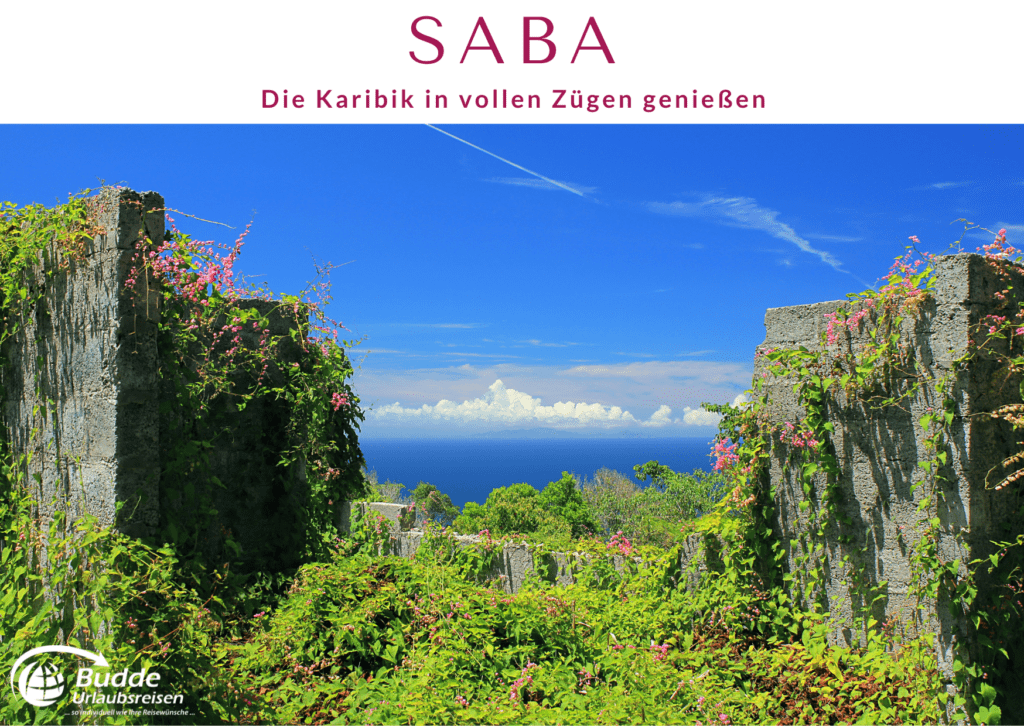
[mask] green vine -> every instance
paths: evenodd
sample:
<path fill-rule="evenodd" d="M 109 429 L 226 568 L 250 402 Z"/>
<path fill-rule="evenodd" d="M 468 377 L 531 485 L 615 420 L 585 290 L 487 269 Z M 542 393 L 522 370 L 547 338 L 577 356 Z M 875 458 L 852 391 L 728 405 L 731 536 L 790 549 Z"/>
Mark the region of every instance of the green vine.
<path fill-rule="evenodd" d="M 53 207 L 0 203 L 0 405 L 10 390 L 32 392 L 31 418 L 0 426 L 0 548 L 7 571 L 18 598 L 0 603 L 0 610 L 21 628 L 0 634 L 5 643 L 67 640 L 77 629 L 60 625 L 69 613 L 99 612 L 110 633 L 123 633 L 124 620 L 99 588 L 83 585 L 95 573 L 112 571 L 114 561 L 97 552 L 129 552 L 139 563 L 156 551 L 175 599 L 197 597 L 222 617 L 245 615 L 254 605 L 245 583 L 280 584 L 280 571 L 335 551 L 340 503 L 364 490 L 357 434 L 363 415 L 350 384 L 352 369 L 339 336 L 342 327 L 325 313 L 330 300 L 329 265 L 317 265 L 317 278 L 303 294 L 278 296 L 236 281 L 233 269 L 249 227 L 228 247 L 199 241 L 177 229 L 169 217 L 171 228 L 161 239 L 151 238 L 146 220 L 173 210 L 142 208 L 144 197 L 118 189 L 106 188 L 73 195 L 66 204 Z M 71 289 L 69 281 L 92 265 L 93 241 L 103 234 L 130 234 L 132 230 L 108 231 L 100 220 L 118 204 L 137 213 L 144 225 L 135 232 L 138 243 L 121 293 L 134 302 L 136 332 L 154 320 L 160 390 L 160 521 L 154 537 L 134 544 L 99 523 L 75 498 L 76 453 L 44 446 L 44 431 L 61 425 L 55 387 L 49 379 L 45 330 L 69 323 L 51 317 L 53 301 Z M 269 421 L 262 438 L 235 458 L 255 458 L 271 476 L 269 501 L 288 501 L 272 520 L 283 537 L 266 537 L 266 550 L 243 553 L 225 521 L 222 477 L 234 464 L 224 453 L 252 420 Z M 90 594 L 83 601 L 47 575 L 69 556 L 77 542 L 83 550 L 75 565 L 84 580 L 66 586 Z M 119 501 L 116 524 L 124 529 L 141 501 Z M 45 503 L 41 467 L 55 468 L 60 480 Z M 33 621 L 58 624 L 37 634 L 22 628 L 26 606 Z M 67 607 L 58 614 L 38 594 L 48 586 Z M 47 538 L 37 533 L 44 503 L 56 528 Z M 162 618 L 168 613 L 156 609 L 145 618 Z M 128 608 L 124 616 L 146 621 Z M 97 638 L 94 628 L 80 642 Z"/>
<path fill-rule="evenodd" d="M 769 564 L 764 582 L 782 581 L 799 609 L 826 615 L 825 567 L 844 566 L 855 616 L 861 620 L 862 643 L 870 644 L 904 626 L 902 605 L 883 623 L 878 615 L 889 599 L 887 580 L 874 581 L 866 566 L 848 554 L 828 566 L 825 550 L 829 539 L 850 546 L 850 518 L 842 511 L 841 469 L 834 442 L 834 417 L 842 411 L 912 410 L 916 402 L 933 396 L 938 401 L 916 418 L 923 435 L 924 457 L 917 465 L 923 476 L 915 479 L 910 492 L 917 505 L 918 521 L 909 526 L 897 522 L 896 542 L 907 555 L 913 575 L 910 596 L 922 612 L 928 603 L 948 603 L 954 627 L 959 627 L 953 670 L 958 693 L 950 707 L 980 723 L 998 723 L 1002 712 L 996 701 L 1006 680 L 1011 647 L 1021 639 L 1024 535 L 990 543 L 996 552 L 968 562 L 949 554 L 948 539 L 958 552 L 970 551 L 969 530 L 944 521 L 943 513 L 952 479 L 952 439 L 957 418 L 960 377 L 971 361 L 986 361 L 993 383 L 1020 385 L 1024 356 L 1015 352 L 1024 333 L 1024 305 L 1015 301 L 1012 284 L 1020 258 L 1006 244 L 1003 230 L 986 249 L 986 263 L 1007 285 L 993 296 L 999 307 L 978 323 L 970 349 L 937 377 L 908 340 L 935 296 L 937 258 L 927 255 L 912 262 L 912 252 L 896 260 L 881 288 L 852 295 L 826 317 L 819 349 L 761 350 L 750 403 L 739 407 L 705 406 L 724 415 L 716 447 L 720 465 L 731 472 L 737 488 L 703 529 L 712 531 L 730 516 L 746 522 L 746 535 L 759 550 L 760 562 Z M 791 564 L 785 568 L 786 552 L 772 537 L 771 523 L 776 492 L 768 490 L 766 473 L 773 457 L 779 462 L 784 477 L 793 477 L 800 493 L 799 510 L 807 525 L 789 545 Z M 797 422 L 779 421 L 778 408 L 768 383 L 788 379 L 803 415 Z M 1024 427 L 1024 402 L 974 414 L 978 418 L 1009 422 L 1015 435 Z M 991 489 L 1002 490 L 1024 476 L 1024 446 L 999 464 L 1006 473 Z"/>
<path fill-rule="evenodd" d="M 232 245 L 214 245 L 181 232 L 168 214 L 171 227 L 162 240 L 146 239 L 142 229 L 134 263 L 127 280 L 139 306 L 156 295 L 159 309 L 158 348 L 160 355 L 159 373 L 166 395 L 161 426 L 169 441 L 161 440 L 161 539 L 179 544 L 188 560 L 238 558 L 241 553 L 231 531 L 215 531 L 220 519 L 218 489 L 225 487 L 217 475 L 228 466 L 209 457 L 217 450 L 245 445 L 244 458 L 254 460 L 273 475 L 271 499 L 282 503 L 275 517 L 286 540 L 276 536 L 271 549 L 248 556 L 248 568 L 272 569 L 297 563 L 275 559 L 275 552 L 294 552 L 306 560 L 327 552 L 334 541 L 340 502 L 362 491 L 362 458 L 356 438 L 362 415 L 348 381 L 353 371 L 338 337 L 340 325 L 325 315 L 330 298 L 329 265 L 317 265 L 318 277 L 303 294 L 272 297 L 267 290 L 243 286 L 235 280 L 233 267 L 249 231 L 248 225 Z M 249 422 L 272 421 L 260 440 L 244 437 Z"/>

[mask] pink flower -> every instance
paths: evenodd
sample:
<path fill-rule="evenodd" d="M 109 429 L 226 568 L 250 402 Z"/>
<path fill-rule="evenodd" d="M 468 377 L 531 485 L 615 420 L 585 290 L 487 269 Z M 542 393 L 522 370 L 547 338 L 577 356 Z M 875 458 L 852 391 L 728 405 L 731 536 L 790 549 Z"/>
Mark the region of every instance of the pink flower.
<path fill-rule="evenodd" d="M 715 445 L 711 454 L 717 458 L 713 468 L 716 471 L 725 471 L 731 468 L 738 463 L 739 457 L 735 452 L 738 444 L 734 443 L 730 445 L 726 445 L 724 441 L 718 440 Z"/>
<path fill-rule="evenodd" d="M 611 540 L 607 545 L 607 549 L 612 550 L 618 550 L 619 553 L 625 556 L 631 556 L 633 553 L 633 547 L 629 540 L 623 536 L 622 530 L 613 535 Z"/>

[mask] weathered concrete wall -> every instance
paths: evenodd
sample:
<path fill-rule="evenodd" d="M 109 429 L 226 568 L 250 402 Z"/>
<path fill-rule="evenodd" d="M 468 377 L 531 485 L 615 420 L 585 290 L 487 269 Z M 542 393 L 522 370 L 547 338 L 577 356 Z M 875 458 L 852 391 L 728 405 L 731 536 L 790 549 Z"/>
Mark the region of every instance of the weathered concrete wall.
<path fill-rule="evenodd" d="M 942 410 L 942 397 L 930 383 L 906 400 L 882 408 L 841 395 L 828 406 L 827 417 L 836 426 L 833 440 L 841 474 L 838 485 L 843 497 L 839 509 L 852 523 L 828 530 L 819 562 L 825 569 L 824 594 L 828 610 L 850 623 L 853 609 L 862 607 L 868 588 L 887 580 L 886 597 L 874 604 L 874 615 L 880 622 L 890 617 L 936 635 L 940 670 L 951 679 L 955 637 L 962 638 L 961 623 L 953 622 L 947 602 L 925 602 L 921 612 L 911 592 L 916 582 L 910 558 L 924 531 L 917 506 L 924 496 L 937 497 L 927 484 L 912 492 L 912 486 L 928 475 L 917 463 L 931 459 L 919 420 L 929 409 Z M 1024 290 L 1024 275 L 1013 271 L 1007 279 L 1000 278 L 982 256 L 963 254 L 941 258 L 937 264 L 937 284 L 932 300 L 907 313 L 899 334 L 912 358 L 933 381 L 951 373 L 955 403 L 949 460 L 941 473 L 946 477 L 938 513 L 941 522 L 938 549 L 943 560 L 967 562 L 991 553 L 990 540 L 1008 540 L 1021 531 L 1013 487 L 997 492 L 991 488 L 1002 476 L 990 470 L 1015 450 L 1011 427 L 984 414 L 1018 399 L 1019 378 L 997 378 L 995 360 L 983 355 L 962 368 L 954 363 L 983 339 L 977 332 L 984 316 L 998 312 L 995 294 L 1011 283 L 1016 291 Z M 804 348 L 824 353 L 820 374 L 827 375 L 841 351 L 855 350 L 867 343 L 870 326 L 842 335 L 836 344 L 822 348 L 827 322 L 824 316 L 840 307 L 840 301 L 767 310 L 765 321 L 768 336 L 759 350 Z M 797 473 L 783 466 L 792 448 L 776 441 L 769 475 L 776 492 L 774 531 L 787 552 L 787 563 L 793 573 L 801 569 L 796 559 L 801 550 L 791 542 L 808 533 L 808 514 L 798 507 L 805 498 Z M 764 377 L 770 399 L 769 420 L 775 424 L 800 421 L 805 413 L 793 389 L 794 380 L 768 375 L 765 358 L 758 356 L 754 377 Z M 847 644 L 857 641 L 857 633 L 845 625 L 833 634 L 835 642 Z M 826 484 L 823 475 L 815 476 L 813 500 L 820 502 Z M 896 375 L 897 389 L 908 390 L 910 368 L 905 376 Z"/>
<path fill-rule="evenodd" d="M 279 571 L 298 565 L 304 544 L 301 540 L 309 491 L 304 463 L 300 462 L 287 468 L 280 466 L 282 452 L 289 443 L 285 429 L 289 415 L 288 402 L 258 395 L 240 412 L 227 396 L 211 405 L 208 418 L 216 422 L 211 427 L 192 420 L 186 422 L 196 437 L 213 441 L 205 471 L 201 466 L 192 474 L 181 471 L 175 460 L 180 454 L 169 443 L 180 442 L 180 434 L 172 429 L 181 419 L 173 415 L 160 416 L 160 468 L 166 473 L 173 469 L 176 482 L 163 485 L 160 494 L 162 515 L 173 512 L 179 526 L 201 526 L 196 504 L 206 496 L 217 515 L 207 519 L 200 544 L 206 553 L 216 558 L 228 555 L 221 546 L 228 531 L 242 548 L 244 566 Z M 295 318 L 282 313 L 274 301 L 247 300 L 240 307 L 257 309 L 268 319 L 271 338 L 284 338 L 275 350 L 275 361 L 282 366 L 300 361 L 301 350 L 288 336 L 296 324 Z M 272 386 L 284 384 L 279 367 L 268 367 L 264 383 Z M 160 400 L 165 406 L 175 398 L 171 385 L 164 380 Z M 242 344 L 255 348 L 257 335 L 249 330 L 242 333 Z M 242 391 L 249 386 L 242 373 L 235 382 Z M 182 492 L 187 484 L 195 493 L 190 497 Z M 224 486 L 210 485 L 213 476 Z M 205 354 L 196 350 L 197 360 Z"/>
<path fill-rule="evenodd" d="M 48 279 L 40 267 L 35 284 L 46 285 L 43 302 L 35 307 L 22 332 L 4 345 L 0 377 L 4 389 L 0 418 L 14 454 L 28 454 L 27 478 L 45 524 L 59 508 L 75 520 L 85 513 L 136 537 L 158 538 L 172 514 L 180 527 L 201 516 L 196 501 L 205 497 L 218 514 L 206 526 L 204 550 L 220 555 L 225 533 L 231 531 L 249 565 L 277 569 L 295 565 L 302 549 L 296 544 L 306 496 L 305 470 L 301 463 L 284 472 L 278 465 L 286 416 L 282 403 L 264 399 L 253 400 L 243 413 L 229 409 L 209 457 L 209 473 L 220 480 L 224 488 L 211 486 L 207 477 L 197 477 L 190 483 L 205 490 L 190 499 L 180 496 L 188 475 L 176 468 L 176 488 L 161 479 L 175 453 L 170 443 L 179 434 L 171 430 L 173 389 L 161 375 L 158 327 L 161 298 L 155 290 L 143 295 L 126 289 L 137 244 L 164 239 L 164 200 L 158 193 L 108 189 L 92 201 L 101 232 L 87 243 L 85 257 Z M 246 302 L 269 315 L 271 336 L 287 336 L 295 322 L 272 311 L 273 303 L 255 300 Z M 298 351 L 285 345 L 278 349 L 280 363 L 297 360 Z M 46 268 L 53 270 L 60 251 L 50 246 Z"/>
<path fill-rule="evenodd" d="M 159 240 L 164 234 L 163 198 L 154 193 L 137 194 L 126 190 L 106 193 L 95 201 L 102 232 L 87 244 L 85 258 L 47 280 L 40 271 L 35 284 L 46 284 L 45 296 L 19 334 L 3 346 L 3 417 L 14 452 L 31 455 L 27 473 L 44 520 L 52 516 L 54 506 L 66 509 L 73 518 L 90 511 L 104 525 L 114 525 L 117 504 L 122 501 L 132 514 L 124 529 L 137 536 L 152 536 L 158 524 L 159 449 L 157 414 L 156 326 L 159 299 L 135 300 L 123 290 L 140 232 Z M 60 253 L 51 247 L 49 253 L 54 260 Z"/>

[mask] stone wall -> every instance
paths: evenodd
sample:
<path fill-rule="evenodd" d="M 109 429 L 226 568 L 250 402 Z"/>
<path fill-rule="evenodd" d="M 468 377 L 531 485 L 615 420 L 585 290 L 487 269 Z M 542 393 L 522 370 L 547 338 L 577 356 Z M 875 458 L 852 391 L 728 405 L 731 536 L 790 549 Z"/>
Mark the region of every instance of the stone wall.
<path fill-rule="evenodd" d="M 508 593 L 517 593 L 535 571 L 541 579 L 566 587 L 575 582 L 584 562 L 583 554 L 562 552 L 538 554 L 535 546 L 525 542 L 505 543 L 494 568 L 483 576 L 485 580 L 495 581 Z M 416 528 L 415 513 L 411 505 L 375 502 L 345 502 L 340 511 L 339 532 L 350 533 L 353 518 L 360 519 L 369 511 L 383 515 L 389 524 L 391 540 L 379 555 L 393 555 L 411 559 L 415 556 L 425 537 L 424 530 Z M 688 573 L 692 582 L 696 582 L 696 577 L 707 569 L 701 534 L 689 537 L 682 550 L 679 565 L 681 573 Z M 480 543 L 484 539 L 477 535 L 455 535 L 456 546 L 467 547 Z M 625 564 L 625 556 L 613 555 L 613 564 L 620 572 Z M 642 566 L 642 561 L 637 557 L 636 562 Z"/>
<path fill-rule="evenodd" d="M 824 568 L 824 597 L 827 608 L 840 619 L 832 641 L 852 645 L 859 635 L 851 625 L 853 609 L 863 606 L 869 589 L 883 584 L 872 614 L 880 622 L 893 616 L 911 631 L 935 633 L 940 670 L 951 680 L 955 643 L 964 633 L 961 623 L 954 621 L 947 602 L 925 601 L 920 611 L 911 591 L 916 583 L 910 558 L 923 533 L 917 506 L 925 495 L 940 500 L 938 551 L 943 560 L 967 563 L 992 552 L 991 540 L 1010 540 L 1022 531 L 1015 488 L 993 491 L 1002 474 L 995 466 L 1015 450 L 1011 427 L 986 415 L 1003 404 L 1019 401 L 1019 377 L 998 377 L 996 361 L 983 355 L 960 367 L 955 362 L 982 339 L 976 333 L 984 316 L 997 312 L 995 293 L 1012 283 L 1014 290 L 1024 290 L 1024 276 L 1015 271 L 1005 280 L 980 255 L 964 254 L 939 258 L 933 299 L 906 314 L 899 337 L 913 358 L 932 381 L 951 374 L 955 407 L 941 497 L 927 485 L 911 489 L 928 474 L 917 463 L 931 458 L 919 420 L 930 408 L 942 412 L 943 398 L 930 383 L 905 400 L 882 408 L 840 395 L 827 407 L 827 417 L 835 427 L 833 441 L 839 465 L 840 510 L 851 522 L 827 531 L 817 563 Z M 799 538 L 808 534 L 808 512 L 798 506 L 805 498 L 798 475 L 784 467 L 788 446 L 775 446 L 769 476 L 776 493 L 773 528 L 786 553 L 789 570 L 798 571 Z M 767 310 L 765 321 L 767 336 L 760 350 L 805 348 L 820 352 L 827 323 L 825 316 L 842 305 L 839 301 Z M 776 378 L 768 374 L 766 359 L 758 355 L 754 378 L 764 377 L 769 400 L 769 420 L 776 425 L 799 421 L 804 415 L 790 378 Z M 824 351 L 822 373 L 829 370 L 837 351 L 855 349 L 868 341 L 869 325 L 842 336 Z M 824 476 L 816 474 L 812 499 L 820 502 L 825 486 Z M 896 389 L 908 390 L 909 377 L 896 378 Z"/>
<path fill-rule="evenodd" d="M 878 623 L 893 618 L 908 635 L 933 633 L 939 667 L 947 683 L 952 684 L 954 657 L 969 658 L 976 644 L 965 640 L 968 630 L 950 614 L 949 602 L 924 599 L 920 609 L 913 589 L 921 583 L 910 560 L 925 531 L 918 505 L 926 495 L 939 502 L 938 555 L 946 562 L 960 560 L 965 575 L 967 563 L 993 553 L 992 540 L 1007 541 L 1024 532 L 1016 486 L 994 491 L 994 485 L 1006 474 L 996 465 L 1017 450 L 1011 426 L 986 415 L 1002 405 L 1020 401 L 1020 376 L 1004 376 L 993 356 L 981 354 L 963 366 L 956 363 L 984 338 L 978 332 L 985 315 L 1000 313 L 996 294 L 1008 286 L 1024 294 L 1024 275 L 1012 269 L 1004 278 L 980 255 L 961 254 L 937 259 L 936 286 L 931 299 L 908 309 L 897 333 L 915 367 L 893 374 L 895 390 L 909 391 L 913 375 L 932 381 L 904 400 L 882 407 L 839 393 L 825 411 L 835 429 L 833 444 L 841 473 L 836 484 L 841 495 L 838 511 L 850 521 L 827 529 L 823 538 L 813 537 L 808 515 L 816 508 L 800 509 L 805 497 L 800 480 L 785 462 L 792 449 L 775 441 L 766 484 L 775 489 L 773 533 L 785 552 L 784 567 L 799 580 L 815 564 L 822 569 L 821 592 L 825 607 L 836 618 L 830 641 L 847 647 L 861 641 L 857 615 L 866 605 Z M 803 348 L 822 353 L 820 373 L 826 375 L 839 352 L 854 350 L 868 342 L 870 325 L 842 334 L 836 344 L 823 350 L 828 315 L 845 304 L 845 300 L 767 310 L 765 318 L 766 338 L 759 350 Z M 941 491 L 932 491 L 930 482 L 915 488 L 928 474 L 918 463 L 932 458 L 919 420 L 930 408 L 941 412 L 944 398 L 933 384 L 948 375 L 955 404 Z M 805 416 L 791 377 L 773 377 L 763 354 L 755 359 L 755 379 L 763 379 L 768 398 L 767 419 L 770 424 L 798 423 Z M 1016 643 L 1009 654 L 1016 673 L 1003 683 L 1011 691 L 1003 701 L 1004 719 L 1024 721 L 1024 644 Z M 528 546 L 517 545 L 507 550 L 498 571 L 508 576 L 506 588 L 513 592 L 527 572 L 537 566 Z M 392 519 L 395 537 L 394 553 L 411 557 L 423 535 L 400 524 L 400 505 L 370 504 Z M 705 569 L 700 538 L 690 538 L 682 555 L 682 568 L 693 562 Z M 813 481 L 811 500 L 820 507 L 827 483 L 821 473 Z M 558 581 L 572 581 L 571 561 L 562 555 L 558 565 Z M 808 565 L 801 564 L 802 539 L 813 552 Z M 514 548 L 519 559 L 518 570 L 504 564 Z"/>
<path fill-rule="evenodd" d="M 158 429 L 159 386 L 157 376 L 156 326 L 159 297 L 136 301 L 124 293 L 124 285 L 142 229 L 154 240 L 164 237 L 164 216 L 162 199 L 157 193 L 110 192 L 97 199 L 98 219 L 104 232 L 87 243 L 85 257 L 46 281 L 41 269 L 34 282 L 47 285 L 45 296 L 19 334 L 3 346 L 3 418 L 14 453 L 30 455 L 27 477 L 45 522 L 52 516 L 54 507 L 65 508 L 74 519 L 89 511 L 104 525 L 114 525 L 119 502 L 130 507 L 131 515 L 122 519 L 125 531 L 137 536 L 154 536 L 158 523 L 159 450 Z M 50 247 L 51 264 L 61 253 Z"/>
<path fill-rule="evenodd" d="M 27 479 L 45 523 L 59 508 L 75 519 L 86 513 L 137 537 L 157 538 L 168 513 L 186 505 L 161 489 L 161 472 L 167 469 L 171 431 L 160 410 L 173 394 L 161 381 L 158 326 L 160 298 L 155 292 L 143 297 L 125 293 L 136 242 L 164 238 L 163 198 L 157 194 L 108 189 L 94 201 L 101 232 L 87 244 L 84 257 L 48 279 L 40 272 L 35 283 L 47 288 L 19 334 L 3 345 L 1 418 L 13 452 L 28 455 Z M 945 602 L 916 603 L 911 555 L 922 534 L 918 503 L 935 492 L 913 486 L 927 475 L 917 463 L 930 457 L 919 418 L 930 409 L 942 409 L 942 398 L 931 383 L 901 402 L 881 408 L 840 394 L 827 408 L 839 468 L 840 511 L 850 522 L 828 530 L 815 561 L 824 569 L 823 600 L 838 622 L 832 641 L 849 646 L 858 640 L 853 614 L 876 592 L 883 596 L 872 605 L 876 620 L 894 618 L 911 630 L 935 633 L 940 669 L 950 679 L 957 638 L 964 632 Z M 991 553 L 991 540 L 1009 540 L 1022 532 L 1015 487 L 993 490 L 1001 474 L 992 467 L 1017 450 L 1010 426 L 987 415 L 1001 405 L 1019 401 L 1020 376 L 1000 376 L 997 361 L 982 354 L 965 367 L 956 363 L 979 338 L 975 332 L 986 315 L 999 311 L 996 294 L 1009 284 L 1024 292 L 1024 275 L 1012 271 L 1005 280 L 978 254 L 939 258 L 934 296 L 906 316 L 898 333 L 912 359 L 932 381 L 950 374 L 955 402 L 940 516 L 939 553 L 945 560 L 966 563 Z M 213 551 L 227 530 L 240 542 L 248 565 L 278 569 L 297 563 L 293 534 L 302 524 L 305 478 L 300 466 L 284 473 L 277 468 L 283 413 L 278 402 L 261 399 L 237 414 L 210 454 L 210 470 L 224 485 L 209 496 L 218 513 L 205 534 Z M 828 370 L 837 351 L 866 344 L 867 330 L 844 333 L 837 346 L 822 351 L 825 316 L 843 303 L 831 302 L 767 310 L 764 349 L 801 347 L 822 353 L 823 370 Z M 792 572 L 800 573 L 798 541 L 810 532 L 801 484 L 785 465 L 786 447 L 776 446 L 768 475 L 776 496 L 773 528 Z M 531 570 L 541 568 L 552 581 L 571 583 L 575 564 L 569 553 L 538 563 L 529 545 L 507 545 L 495 573 L 509 592 L 517 591 Z M 765 377 L 770 423 L 798 422 L 804 415 L 791 380 L 769 376 L 763 355 L 755 361 L 755 378 Z M 372 504 L 394 522 L 393 553 L 413 557 L 423 538 L 397 505 Z M 695 539 L 683 550 L 683 567 L 702 555 Z M 272 321 L 274 335 L 287 334 L 289 322 L 280 315 Z M 811 497 L 820 501 L 826 483 L 819 474 Z M 1024 650 L 1019 643 L 1010 657 L 1024 663 Z M 349 508 L 343 507 L 340 529 L 346 532 Z M 48 250 L 51 267 L 60 252 Z M 907 388 L 908 374 L 894 385 Z M 282 348 L 283 361 L 295 353 Z M 1024 691 L 1012 697 L 1024 704 Z"/>
<path fill-rule="evenodd" d="M 173 454 L 171 420 L 166 414 L 174 394 L 160 374 L 159 294 L 132 294 L 125 288 L 138 242 L 144 237 L 156 241 L 164 238 L 164 200 L 158 193 L 108 189 L 92 200 L 102 232 L 87 243 L 85 257 L 47 279 L 42 266 L 36 273 L 35 285 L 46 285 L 44 296 L 19 334 L 4 345 L 0 375 L 4 395 L 0 415 L 13 453 L 29 455 L 25 474 L 45 525 L 59 509 L 75 520 L 86 513 L 135 537 L 158 538 L 171 512 L 180 524 L 199 516 L 197 505 L 169 492 L 168 482 L 160 482 Z M 293 545 L 302 526 L 305 478 L 301 465 L 284 472 L 278 466 L 285 414 L 280 402 L 257 398 L 243 412 L 227 411 L 228 425 L 209 453 L 209 471 L 224 487 L 212 487 L 204 476 L 189 483 L 206 489 L 203 495 L 217 512 L 202 534 L 204 550 L 219 557 L 227 531 L 241 546 L 245 566 L 280 570 L 297 564 L 301 548 Z M 247 301 L 269 315 L 272 336 L 287 335 L 294 321 L 273 312 L 272 302 Z M 294 360 L 299 353 L 283 345 L 279 350 L 281 360 Z M 48 248 L 46 269 L 54 269 L 59 250 Z"/>

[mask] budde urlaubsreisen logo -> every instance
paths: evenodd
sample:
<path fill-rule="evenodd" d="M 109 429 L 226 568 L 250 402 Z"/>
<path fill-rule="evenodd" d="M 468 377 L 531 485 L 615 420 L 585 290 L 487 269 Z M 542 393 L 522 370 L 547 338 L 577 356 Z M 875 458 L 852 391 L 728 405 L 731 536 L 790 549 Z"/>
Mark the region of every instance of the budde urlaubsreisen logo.
<path fill-rule="evenodd" d="M 109 667 L 108 661 L 101 655 L 82 649 L 66 646 L 56 645 L 35 648 L 21 655 L 13 666 L 11 673 L 11 688 L 15 690 L 30 704 L 37 707 L 45 707 L 56 703 L 66 692 L 68 684 L 60 667 L 47 655 L 55 653 L 68 653 L 93 661 L 98 667 Z"/>
<path fill-rule="evenodd" d="M 76 708 L 117 707 L 122 710 L 99 711 L 74 710 L 74 714 L 86 714 L 189 715 L 189 710 L 134 710 L 140 706 L 181 706 L 184 700 L 183 694 L 167 694 L 155 692 L 160 686 L 161 674 L 144 669 L 130 673 L 128 669 L 112 673 L 107 659 L 101 654 L 70 646 L 55 645 L 37 647 L 26 652 L 17 659 L 10 673 L 11 689 L 29 704 L 38 708 L 50 707 L 58 703 L 72 691 L 70 701 Z M 60 654 L 68 654 L 91 662 L 89 666 L 69 669 Z"/>

